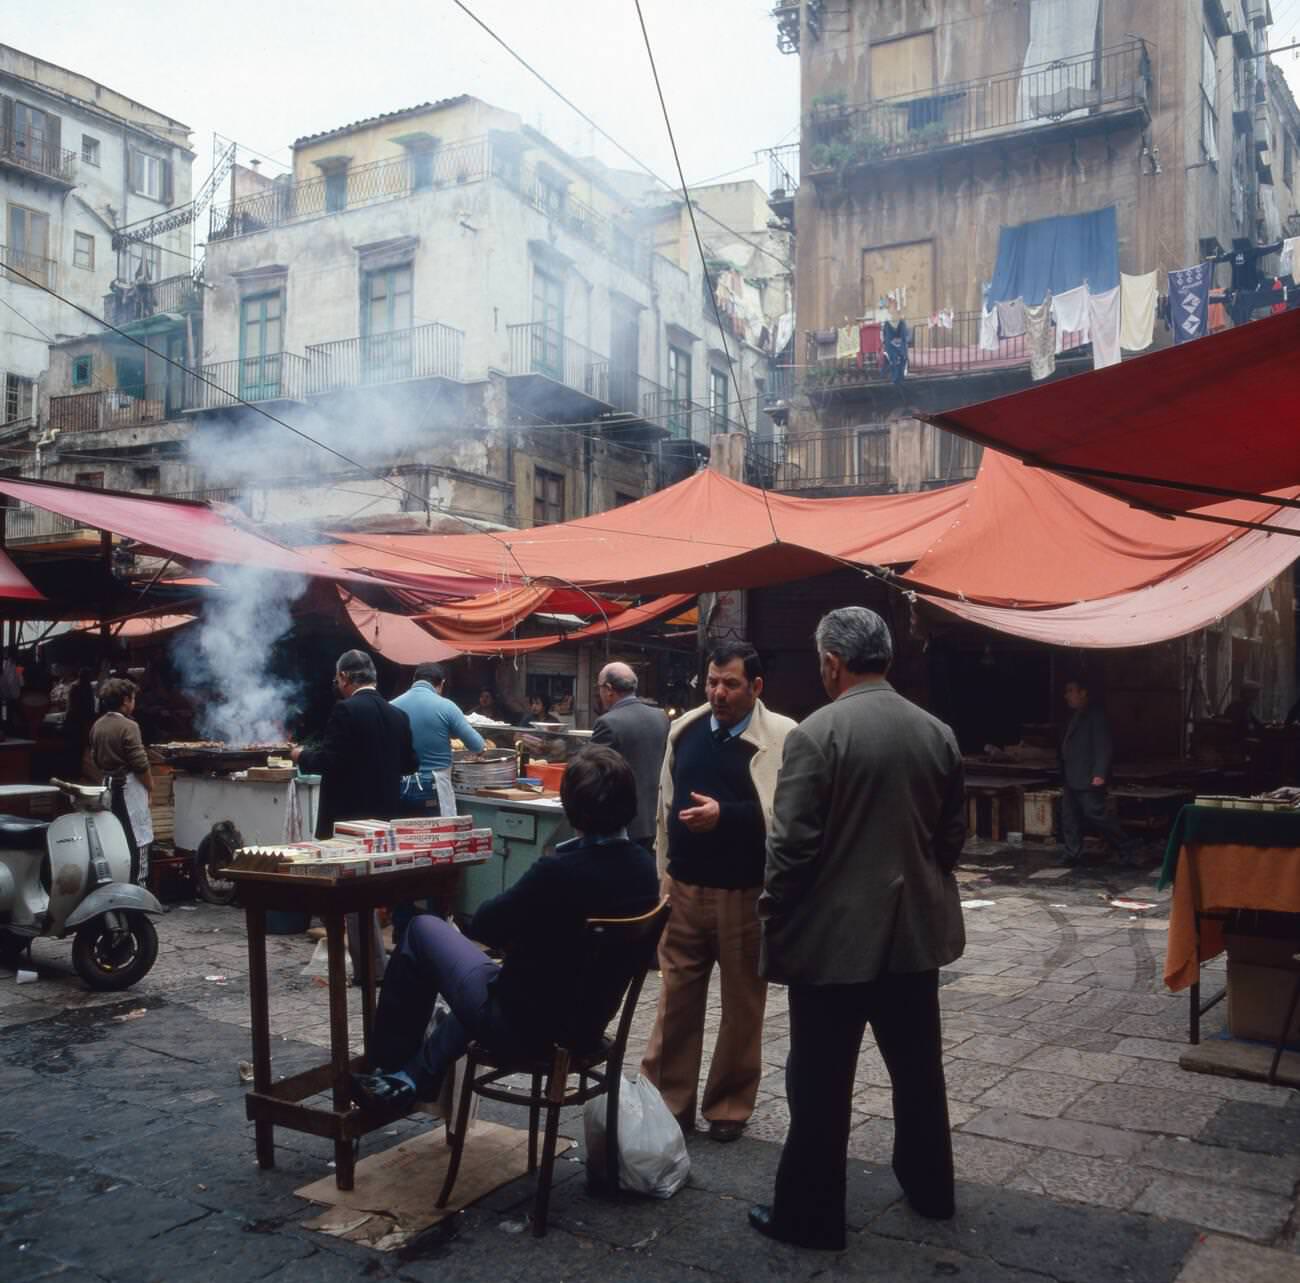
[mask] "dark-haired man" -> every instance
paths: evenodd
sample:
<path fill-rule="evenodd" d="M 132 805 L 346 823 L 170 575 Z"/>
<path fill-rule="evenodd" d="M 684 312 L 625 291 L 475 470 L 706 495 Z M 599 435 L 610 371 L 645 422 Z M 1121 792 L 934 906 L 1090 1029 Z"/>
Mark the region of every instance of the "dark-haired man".
<path fill-rule="evenodd" d="M 588 917 L 634 917 L 654 909 L 659 894 L 653 857 L 627 839 L 626 826 L 636 813 L 636 789 L 632 772 L 620 755 L 607 748 L 588 747 L 571 760 L 561 782 L 561 802 L 577 836 L 534 864 L 515 885 L 481 906 L 462 934 L 446 921 L 429 915 L 414 918 L 390 963 L 378 1008 L 374 1040 L 376 1073 L 353 1076 L 353 1095 L 362 1104 L 436 1099 L 445 1072 L 475 1038 L 500 1055 L 540 1055 L 554 1043 L 579 1051 L 595 1048 L 621 997 L 621 977 L 593 975 L 585 963 L 584 936 Z M 446 999 L 451 1014 L 424 1036 L 438 995 Z M 472 940 L 506 951 L 504 965 L 491 961 Z"/>
<path fill-rule="evenodd" d="M 427 811 L 435 800 L 441 815 L 456 815 L 456 804 L 451 780 L 452 738 L 458 738 L 469 751 L 478 752 L 484 748 L 484 740 L 455 703 L 445 697 L 446 675 L 440 664 L 424 663 L 416 666 L 410 689 L 392 701 L 393 706 L 403 711 L 410 720 L 415 751 L 419 759 L 419 769 L 403 789 L 402 797 L 408 808 Z"/>
<path fill-rule="evenodd" d="M 1064 700 L 1071 713 L 1060 747 L 1063 786 L 1061 802 L 1062 837 L 1065 850 L 1064 862 L 1068 867 L 1082 864 L 1085 832 L 1090 829 L 1105 839 L 1126 863 L 1137 859 L 1141 843 L 1126 834 L 1117 818 L 1106 814 L 1106 790 L 1111 770 L 1113 749 L 1109 727 L 1103 708 L 1092 700 L 1087 679 L 1077 676 L 1064 683 Z"/>
<path fill-rule="evenodd" d="M 691 1130 L 695 1122 L 709 984 L 715 963 L 720 969 L 722 1013 L 701 1105 L 711 1138 L 723 1142 L 738 1139 L 752 1113 L 762 1072 L 761 1043 L 767 984 L 758 975 L 760 930 L 755 906 L 763 881 L 765 841 L 785 738 L 796 723 L 767 709 L 761 699 L 763 684 L 760 656 L 747 642 L 718 645 L 710 655 L 706 681 L 707 703 L 676 720 L 670 728 L 660 783 L 656 848 L 674 910 L 660 944 L 661 991 L 657 1015 L 642 1066 L 684 1129 Z"/>

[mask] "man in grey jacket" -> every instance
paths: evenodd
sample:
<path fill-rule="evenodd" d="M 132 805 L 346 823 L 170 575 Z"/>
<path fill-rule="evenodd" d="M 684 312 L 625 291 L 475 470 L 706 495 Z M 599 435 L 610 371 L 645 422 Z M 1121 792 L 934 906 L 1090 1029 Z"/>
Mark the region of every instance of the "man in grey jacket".
<path fill-rule="evenodd" d="M 1074 867 L 1082 863 L 1084 833 L 1090 828 L 1108 841 L 1126 862 L 1135 860 L 1141 843 L 1127 836 L 1117 818 L 1106 815 L 1106 789 L 1111 769 L 1113 749 L 1108 723 L 1102 708 L 1091 700 L 1088 684 L 1082 677 L 1065 682 L 1064 700 L 1071 713 L 1060 749 L 1063 784 L 1061 803 L 1062 838 L 1065 849 L 1064 863 Z"/>
<path fill-rule="evenodd" d="M 768 839 L 765 884 L 758 908 L 764 923 L 763 968 L 768 980 L 788 985 L 791 1041 L 785 1076 L 791 1122 L 779 1166 L 773 1204 L 751 1208 L 750 1223 L 759 1233 L 800 1246 L 839 1249 L 845 1246 L 846 1160 L 856 1063 L 868 1021 L 892 1078 L 895 1120 L 894 1171 L 910 1203 L 920 1214 L 941 1218 L 953 1215 L 953 1168 L 940 1035 L 938 970 L 961 955 L 966 941 L 954 869 L 965 837 L 961 756 L 950 728 L 897 694 L 884 678 L 892 658 L 892 641 L 883 619 L 862 607 L 848 607 L 826 614 L 815 632 L 823 685 L 832 700 L 788 735 Z"/>
<path fill-rule="evenodd" d="M 637 696 L 638 677 L 629 665 L 616 661 L 606 665 L 598 676 L 598 694 L 604 712 L 594 724 L 591 737 L 592 744 L 608 746 L 621 754 L 631 767 L 636 781 L 637 811 L 635 819 L 628 827 L 628 837 L 653 854 L 654 848 L 659 780 L 669 729 L 669 720 L 663 711 L 642 702 Z"/>

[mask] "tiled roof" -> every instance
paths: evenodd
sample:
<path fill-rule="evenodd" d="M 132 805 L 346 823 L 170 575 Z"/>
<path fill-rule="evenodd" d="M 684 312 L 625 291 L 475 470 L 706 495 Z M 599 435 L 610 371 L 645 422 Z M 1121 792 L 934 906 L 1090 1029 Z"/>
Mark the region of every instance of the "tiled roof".
<path fill-rule="evenodd" d="M 340 136 L 383 122 L 394 121 L 440 109 L 461 104 L 470 100 L 470 95 L 462 94 L 433 102 L 427 102 L 403 109 L 359 120 L 343 126 L 309 135 L 299 137 L 292 145 L 295 149 L 305 145 Z"/>

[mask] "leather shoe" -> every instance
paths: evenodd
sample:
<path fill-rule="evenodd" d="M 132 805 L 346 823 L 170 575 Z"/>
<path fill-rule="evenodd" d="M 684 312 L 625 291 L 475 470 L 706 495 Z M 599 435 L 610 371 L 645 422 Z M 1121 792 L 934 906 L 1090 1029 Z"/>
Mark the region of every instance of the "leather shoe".
<path fill-rule="evenodd" d="M 765 1237 L 797 1247 L 819 1250 L 840 1251 L 846 1247 L 843 1232 L 839 1236 L 799 1234 L 779 1225 L 774 1218 L 772 1208 L 767 1205 L 754 1205 L 749 1209 L 748 1218 L 750 1226 Z"/>
<path fill-rule="evenodd" d="M 710 1120 L 708 1136 L 711 1140 L 722 1143 L 727 1143 L 739 1139 L 746 1126 L 746 1121 L 724 1120 Z"/>
<path fill-rule="evenodd" d="M 414 1087 L 404 1079 L 384 1073 L 352 1074 L 350 1078 L 351 1095 L 355 1103 L 364 1108 L 380 1106 L 386 1107 L 400 1103 L 413 1107 L 416 1103 L 416 1093 Z"/>

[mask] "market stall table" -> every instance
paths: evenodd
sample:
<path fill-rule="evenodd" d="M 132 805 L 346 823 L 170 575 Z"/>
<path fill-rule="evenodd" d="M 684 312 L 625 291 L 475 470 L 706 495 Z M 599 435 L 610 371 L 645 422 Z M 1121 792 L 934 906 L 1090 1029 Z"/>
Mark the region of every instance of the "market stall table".
<path fill-rule="evenodd" d="M 475 828 L 493 829 L 495 853 L 501 860 L 468 869 L 457 904 L 460 911 L 472 913 L 485 902 L 514 884 L 543 856 L 554 851 L 556 844 L 574 835 L 557 796 L 531 798 L 494 796 L 490 793 L 457 791 L 457 811 L 473 816 Z"/>
<path fill-rule="evenodd" d="M 375 978 L 371 972 L 374 908 L 430 898 L 444 915 L 451 907 L 468 862 L 420 867 L 377 875 L 332 879 L 231 868 L 222 872 L 237 884 L 246 917 L 249 957 L 249 980 L 254 1080 L 246 1099 L 247 1117 L 254 1122 L 257 1160 L 262 1168 L 274 1167 L 274 1126 L 280 1126 L 334 1140 L 337 1188 L 348 1191 L 354 1184 L 354 1141 L 406 1114 L 408 1107 L 359 1109 L 352 1104 L 348 1076 L 374 1067 L 371 1058 L 375 1002 Z M 272 1076 L 265 915 L 272 910 L 319 916 L 325 925 L 327 946 L 330 1056 L 328 1063 L 273 1083 Z M 357 913 L 360 940 L 357 953 L 363 969 L 361 999 L 363 1055 L 351 1057 L 348 1030 L 345 915 Z M 331 1107 L 305 1104 L 307 1097 L 330 1092 Z"/>
<path fill-rule="evenodd" d="M 964 782 L 968 813 L 968 830 L 973 836 L 979 833 L 978 819 L 980 799 L 988 799 L 990 806 L 989 839 L 1001 841 L 1012 825 L 1006 822 L 1011 814 L 1015 815 L 1015 826 L 1020 827 L 1024 793 L 1043 787 L 1050 781 L 1043 775 L 1013 778 L 992 774 L 967 774 Z"/>
<path fill-rule="evenodd" d="M 1159 886 L 1173 885 L 1164 981 L 1172 992 L 1190 988 L 1189 1042 L 1199 1043 L 1199 1018 L 1223 997 L 1222 992 L 1203 1005 L 1200 998 L 1200 967 L 1224 950 L 1224 922 L 1235 909 L 1300 915 L 1300 811 L 1262 811 L 1189 805 L 1182 808 L 1168 840 Z M 1300 916 L 1296 919 L 1296 940 L 1300 948 Z"/>

